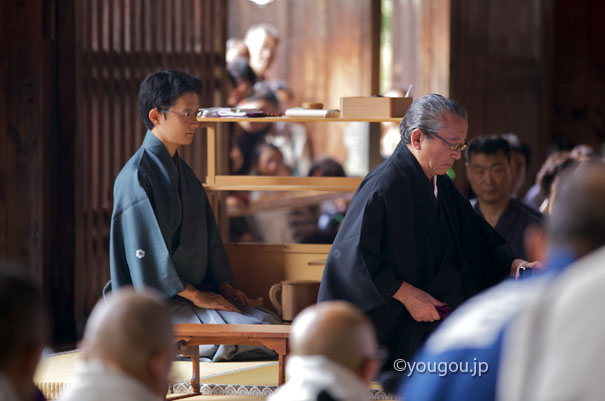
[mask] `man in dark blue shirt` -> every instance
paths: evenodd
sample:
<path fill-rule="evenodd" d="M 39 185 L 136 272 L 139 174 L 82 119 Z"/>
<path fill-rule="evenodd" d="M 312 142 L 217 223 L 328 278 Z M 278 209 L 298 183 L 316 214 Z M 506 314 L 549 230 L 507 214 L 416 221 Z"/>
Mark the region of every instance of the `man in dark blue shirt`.
<path fill-rule="evenodd" d="M 484 136 L 473 139 L 466 148 L 466 172 L 473 191 L 478 198 L 472 201 L 475 211 L 485 219 L 508 243 L 517 257 L 526 260 L 526 255 L 523 242 L 525 232 L 528 227 L 541 224 L 541 215 L 511 196 L 512 177 L 511 172 L 511 149 L 507 140 L 498 136 Z"/>

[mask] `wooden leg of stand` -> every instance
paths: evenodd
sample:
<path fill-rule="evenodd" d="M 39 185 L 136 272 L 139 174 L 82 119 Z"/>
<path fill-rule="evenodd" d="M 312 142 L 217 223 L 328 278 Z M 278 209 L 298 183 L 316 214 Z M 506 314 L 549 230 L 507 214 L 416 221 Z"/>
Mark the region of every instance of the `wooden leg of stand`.
<path fill-rule="evenodd" d="M 279 387 L 285 383 L 285 354 L 280 353 L 278 356 L 279 366 L 278 383 Z"/>
<path fill-rule="evenodd" d="M 192 371 L 191 386 L 195 394 L 200 392 L 200 376 L 199 353 L 199 346 L 195 346 L 185 346 L 182 354 L 189 356 L 192 362 Z"/>

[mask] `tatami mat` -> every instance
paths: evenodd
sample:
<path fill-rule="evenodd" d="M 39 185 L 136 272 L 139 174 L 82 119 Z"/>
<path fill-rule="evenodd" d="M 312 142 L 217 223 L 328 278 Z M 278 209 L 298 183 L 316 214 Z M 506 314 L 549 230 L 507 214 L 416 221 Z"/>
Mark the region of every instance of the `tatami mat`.
<path fill-rule="evenodd" d="M 248 361 L 246 362 L 200 362 L 201 391 L 203 395 L 186 398 L 186 400 L 201 401 L 243 400 L 248 401 L 264 400 L 277 387 L 278 369 L 278 361 Z M 42 391 L 48 400 L 55 400 L 65 390 L 76 373 L 78 364 L 81 360 L 81 353 L 76 351 L 50 355 L 42 359 L 35 376 L 34 381 Z M 171 393 L 184 394 L 192 391 L 190 385 L 192 363 L 187 360 L 173 362 L 171 374 Z M 380 390 L 380 386 L 376 384 L 372 386 L 374 399 L 387 399 L 392 398 Z"/>
<path fill-rule="evenodd" d="M 246 362 L 222 362 L 218 363 L 206 362 L 200 362 L 200 372 L 201 382 L 224 385 L 271 386 L 277 386 L 278 366 L 277 361 L 250 361 Z M 42 391 L 48 399 L 56 399 L 60 393 L 64 390 L 76 373 L 78 364 L 81 360 L 81 352 L 73 351 L 58 354 L 54 354 L 42 359 L 37 370 L 34 381 Z M 173 362 L 171 374 L 171 383 L 187 383 L 191 380 L 192 364 L 187 360 Z"/>

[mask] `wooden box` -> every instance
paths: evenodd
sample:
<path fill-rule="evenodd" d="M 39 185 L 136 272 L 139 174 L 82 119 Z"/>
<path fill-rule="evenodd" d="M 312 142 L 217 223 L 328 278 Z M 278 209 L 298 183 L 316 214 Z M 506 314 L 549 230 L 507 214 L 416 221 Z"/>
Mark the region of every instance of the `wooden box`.
<path fill-rule="evenodd" d="M 410 97 L 407 98 L 403 97 L 342 97 L 340 106 L 342 118 L 392 118 L 403 117 L 407 109 L 411 104 L 413 99 Z"/>

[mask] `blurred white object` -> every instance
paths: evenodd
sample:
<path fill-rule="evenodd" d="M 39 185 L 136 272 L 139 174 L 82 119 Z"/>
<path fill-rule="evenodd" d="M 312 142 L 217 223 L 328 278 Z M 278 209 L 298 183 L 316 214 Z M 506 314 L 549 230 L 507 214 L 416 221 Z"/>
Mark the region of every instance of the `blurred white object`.
<path fill-rule="evenodd" d="M 340 111 L 337 109 L 306 109 L 299 107 L 293 107 L 295 108 L 290 108 L 285 111 L 285 115 L 288 117 L 292 117 L 329 118 L 338 118 L 340 115 Z"/>
<path fill-rule="evenodd" d="M 199 108 L 197 116 L 202 118 L 219 117 L 256 117 L 265 116 L 265 114 L 262 110 L 258 109 L 250 108 L 241 108 L 219 107 L 213 108 Z"/>

